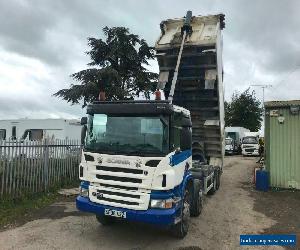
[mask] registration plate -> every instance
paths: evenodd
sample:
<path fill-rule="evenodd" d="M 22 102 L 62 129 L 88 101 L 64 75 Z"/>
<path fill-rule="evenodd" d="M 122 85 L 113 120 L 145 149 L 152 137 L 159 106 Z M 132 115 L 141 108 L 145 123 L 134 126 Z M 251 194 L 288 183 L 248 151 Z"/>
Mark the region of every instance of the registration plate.
<path fill-rule="evenodd" d="M 104 213 L 105 215 L 119 218 L 124 218 L 125 220 L 126 216 L 126 212 L 116 210 L 112 209 L 105 209 Z"/>

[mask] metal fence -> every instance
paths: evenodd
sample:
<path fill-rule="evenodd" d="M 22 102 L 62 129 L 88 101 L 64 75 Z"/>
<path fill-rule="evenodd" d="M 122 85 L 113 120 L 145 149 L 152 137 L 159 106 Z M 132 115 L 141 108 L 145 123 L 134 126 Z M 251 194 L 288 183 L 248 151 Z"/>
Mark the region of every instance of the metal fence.
<path fill-rule="evenodd" d="M 51 141 L 47 140 L 39 141 L 0 141 L 0 197 L 15 198 L 28 194 L 45 191 L 52 187 L 60 186 L 64 183 L 74 181 L 78 179 L 78 166 L 81 155 L 81 150 L 80 143 L 75 140 L 59 140 Z"/>

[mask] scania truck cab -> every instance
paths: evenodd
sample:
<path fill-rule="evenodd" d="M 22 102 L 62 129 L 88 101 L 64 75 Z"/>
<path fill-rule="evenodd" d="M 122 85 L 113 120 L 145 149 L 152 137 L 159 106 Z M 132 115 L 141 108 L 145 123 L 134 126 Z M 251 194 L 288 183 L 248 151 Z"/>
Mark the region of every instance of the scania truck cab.
<path fill-rule="evenodd" d="M 224 155 L 224 105 L 222 63 L 221 56 L 222 50 L 221 31 L 224 27 L 224 15 L 194 16 L 188 11 L 186 17 L 178 19 L 167 19 L 160 24 L 161 34 L 155 46 L 160 71 L 156 94 L 163 91 L 167 100 L 143 101 L 99 101 L 89 105 L 87 109 L 88 117 L 82 119 L 83 128 L 82 135 L 83 152 L 79 170 L 81 182 L 80 193 L 76 201 L 78 210 L 94 213 L 99 222 L 105 225 L 114 222 L 117 218 L 148 223 L 170 228 L 176 237 L 183 237 L 187 234 L 190 216 L 198 216 L 201 212 L 203 194 L 214 194 L 219 187 Z"/>
<path fill-rule="evenodd" d="M 98 220 L 104 225 L 112 223 L 116 217 L 134 221 L 138 221 L 165 226 L 169 226 L 176 236 L 182 237 L 187 233 L 189 216 L 199 216 L 202 206 L 202 193 L 213 192 L 217 189 L 213 167 L 195 162 L 192 170 L 192 126 L 189 110 L 171 104 L 167 101 L 120 101 L 118 102 L 98 102 L 88 106 L 87 110 L 88 116 L 87 120 L 83 118 L 81 123 L 87 128 L 83 130 L 84 146 L 80 168 L 80 178 L 82 182 L 80 188 L 80 194 L 77 198 L 77 208 L 83 211 L 95 213 Z"/>

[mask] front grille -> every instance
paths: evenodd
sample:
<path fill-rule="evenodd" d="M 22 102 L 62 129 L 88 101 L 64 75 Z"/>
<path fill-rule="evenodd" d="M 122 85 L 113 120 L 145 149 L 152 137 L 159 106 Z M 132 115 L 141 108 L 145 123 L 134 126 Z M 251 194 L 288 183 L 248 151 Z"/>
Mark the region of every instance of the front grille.
<path fill-rule="evenodd" d="M 96 174 L 96 178 L 101 179 L 99 180 L 104 180 L 117 181 L 121 182 L 138 183 L 142 183 L 142 180 L 140 179 L 126 177 L 122 177 L 114 176 L 104 175 Z"/>
<path fill-rule="evenodd" d="M 111 188 L 120 189 L 134 191 L 138 190 L 138 188 L 136 187 L 128 187 L 117 185 L 103 184 L 102 182 L 101 187 Z"/>
<path fill-rule="evenodd" d="M 128 205 L 131 205 L 136 206 L 140 204 L 136 202 L 135 202 L 120 200 L 119 200 L 108 198 L 100 197 L 102 198 L 97 198 L 98 200 L 103 201 L 111 202 L 116 203 Z"/>
<path fill-rule="evenodd" d="M 84 154 L 85 160 L 88 161 L 94 161 L 94 157 L 90 155 L 86 154 Z"/>
<path fill-rule="evenodd" d="M 248 148 L 244 150 L 247 152 L 253 152 L 255 150 L 253 148 L 249 149 Z"/>
<path fill-rule="evenodd" d="M 113 167 L 101 166 L 97 165 L 96 168 L 96 170 L 106 171 L 115 172 L 129 173 L 136 174 L 143 174 L 143 170 L 137 169 L 131 169 L 119 167 Z"/>
<path fill-rule="evenodd" d="M 120 207 L 137 210 L 147 210 L 150 200 L 150 191 L 147 192 L 138 190 L 132 190 L 132 188 L 123 187 L 118 185 L 109 185 L 100 183 L 100 185 L 90 185 L 89 190 L 89 197 L 91 201 L 102 204 L 111 206 Z"/>
<path fill-rule="evenodd" d="M 135 198 L 139 199 L 140 197 L 140 195 L 131 194 L 120 192 L 111 191 L 103 190 L 98 190 L 98 192 L 103 194 L 112 195 L 124 197 Z"/>
<path fill-rule="evenodd" d="M 119 207 L 137 210 L 144 210 L 148 209 L 150 198 L 150 193 L 152 176 L 155 170 L 155 168 L 140 164 L 138 169 L 136 166 L 136 160 L 132 160 L 129 164 L 107 164 L 105 165 L 95 164 L 93 169 L 90 172 L 94 174 L 92 184 L 90 187 L 89 197 L 92 202 L 94 202 L 110 206 Z M 160 161 L 150 163 L 154 165 Z"/>
<path fill-rule="evenodd" d="M 151 167 L 157 167 L 158 163 L 159 165 L 160 160 L 150 160 L 146 162 L 145 165 Z"/>

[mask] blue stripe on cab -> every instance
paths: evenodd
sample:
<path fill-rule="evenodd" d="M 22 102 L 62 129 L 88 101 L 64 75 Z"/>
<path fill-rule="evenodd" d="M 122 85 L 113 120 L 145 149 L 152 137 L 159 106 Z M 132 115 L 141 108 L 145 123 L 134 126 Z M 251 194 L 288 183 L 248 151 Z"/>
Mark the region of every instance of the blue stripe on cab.
<path fill-rule="evenodd" d="M 183 151 L 179 153 L 173 154 L 175 155 L 170 156 L 170 165 L 173 166 L 177 165 L 182 162 L 189 158 L 192 154 L 192 150 L 186 150 L 184 151 Z"/>

